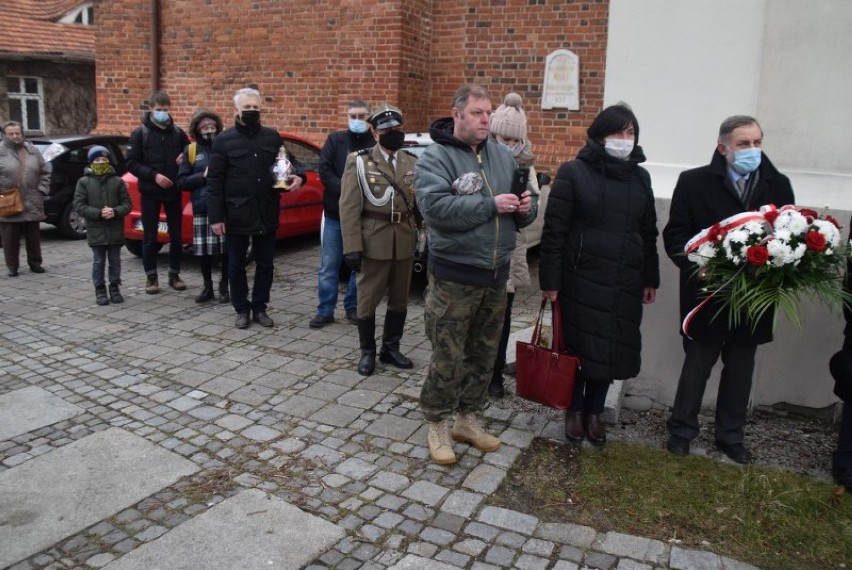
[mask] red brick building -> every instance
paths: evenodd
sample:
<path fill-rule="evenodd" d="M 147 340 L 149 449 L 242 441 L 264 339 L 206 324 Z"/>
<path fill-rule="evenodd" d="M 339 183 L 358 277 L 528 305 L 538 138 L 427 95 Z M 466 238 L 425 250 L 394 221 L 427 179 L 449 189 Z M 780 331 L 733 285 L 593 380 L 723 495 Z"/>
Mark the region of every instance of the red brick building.
<path fill-rule="evenodd" d="M 343 128 L 343 105 L 352 98 L 363 98 L 374 104 L 387 100 L 405 111 L 408 131 L 425 130 L 433 119 L 449 114 L 451 95 L 462 82 L 481 82 L 491 90 L 495 108 L 509 91 L 522 93 L 540 168 L 551 171 L 562 161 L 572 157 L 585 137 L 585 129 L 602 106 L 609 0 L 485 0 L 473 3 L 448 0 L 244 0 L 202 2 L 197 0 L 143 0 L 139 2 L 117 2 L 97 1 L 96 61 L 98 132 L 129 132 L 138 122 L 145 101 L 154 88 L 161 87 L 171 93 L 175 118 L 183 126 L 197 106 L 210 106 L 227 116 L 231 116 L 233 91 L 253 83 L 264 94 L 265 124 L 302 134 L 321 145 L 328 132 Z M 546 56 L 557 48 L 575 51 L 580 61 L 580 111 L 540 109 Z"/>

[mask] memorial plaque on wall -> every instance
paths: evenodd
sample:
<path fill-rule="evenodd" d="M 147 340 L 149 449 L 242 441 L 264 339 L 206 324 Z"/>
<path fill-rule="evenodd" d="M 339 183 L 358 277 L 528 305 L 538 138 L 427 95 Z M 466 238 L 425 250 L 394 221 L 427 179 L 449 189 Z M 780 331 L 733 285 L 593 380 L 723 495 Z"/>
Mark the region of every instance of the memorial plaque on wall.
<path fill-rule="evenodd" d="M 575 53 L 569 50 L 561 49 L 547 55 L 542 100 L 542 109 L 550 109 L 561 108 L 571 110 L 579 110 L 579 58 Z"/>

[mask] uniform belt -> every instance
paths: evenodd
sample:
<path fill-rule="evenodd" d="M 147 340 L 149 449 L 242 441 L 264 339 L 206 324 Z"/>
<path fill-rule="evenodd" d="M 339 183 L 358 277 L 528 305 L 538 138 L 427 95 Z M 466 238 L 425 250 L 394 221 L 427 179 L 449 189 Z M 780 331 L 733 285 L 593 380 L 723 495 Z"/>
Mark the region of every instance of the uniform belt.
<path fill-rule="evenodd" d="M 409 218 L 409 212 L 395 212 L 387 213 L 371 211 L 362 211 L 362 217 L 384 221 L 386 221 L 392 224 L 397 224 Z"/>

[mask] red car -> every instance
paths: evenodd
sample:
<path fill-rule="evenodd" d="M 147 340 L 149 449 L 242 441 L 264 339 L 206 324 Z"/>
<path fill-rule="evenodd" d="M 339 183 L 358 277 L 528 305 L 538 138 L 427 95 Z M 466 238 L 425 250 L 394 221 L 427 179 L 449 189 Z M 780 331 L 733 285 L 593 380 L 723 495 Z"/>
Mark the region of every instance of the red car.
<path fill-rule="evenodd" d="M 280 202 L 279 226 L 276 235 L 277 239 L 310 233 L 319 232 L 323 209 L 322 203 L 324 188 L 318 176 L 318 170 L 320 159 L 320 147 L 306 139 L 296 135 L 281 133 L 291 161 L 295 165 L 303 169 L 307 177 L 307 181 L 298 191 L 281 193 Z M 133 206 L 130 214 L 125 217 L 124 225 L 125 245 L 130 252 L 137 256 L 142 256 L 142 232 L 140 201 L 136 177 L 128 172 L 122 177 L 126 184 Z M 189 192 L 182 192 L 183 215 L 182 220 L 182 240 L 185 246 L 191 246 L 193 235 L 192 207 Z M 161 212 L 157 240 L 161 247 L 169 242 L 165 214 Z"/>

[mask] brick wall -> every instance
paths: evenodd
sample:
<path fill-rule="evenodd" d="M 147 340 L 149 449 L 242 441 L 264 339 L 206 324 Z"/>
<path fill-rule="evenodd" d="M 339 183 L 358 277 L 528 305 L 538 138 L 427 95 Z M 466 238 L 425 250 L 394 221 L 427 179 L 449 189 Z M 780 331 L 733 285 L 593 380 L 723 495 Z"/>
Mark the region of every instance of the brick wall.
<path fill-rule="evenodd" d="M 231 124 L 233 91 L 255 83 L 264 95 L 264 124 L 302 134 L 321 145 L 328 132 L 344 127 L 343 107 L 350 99 L 363 98 L 375 104 L 387 101 L 404 109 L 408 130 L 426 130 L 433 119 L 448 115 L 452 93 L 463 82 L 476 81 L 491 89 L 495 109 L 510 90 L 522 93 L 540 169 L 553 172 L 559 163 L 573 156 L 585 140 L 585 129 L 602 105 L 609 0 L 489 0 L 465 3 L 454 0 L 241 0 L 205 3 L 194 0 L 171 0 L 160 3 L 160 85 L 172 95 L 174 119 L 184 127 L 196 106 L 216 108 Z M 143 103 L 151 92 L 151 0 L 120 2 L 97 1 L 98 24 L 96 45 L 98 132 L 128 132 L 138 124 Z M 580 111 L 540 110 L 545 60 L 550 52 L 563 48 L 576 52 L 580 59 Z"/>

